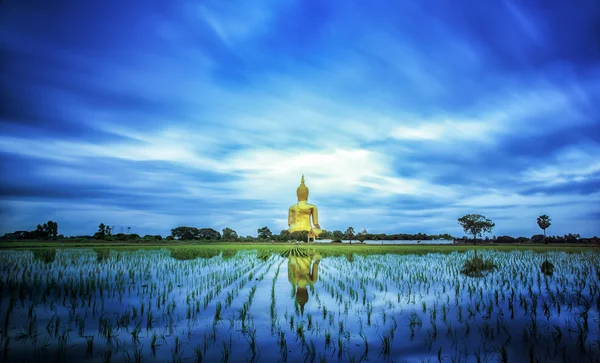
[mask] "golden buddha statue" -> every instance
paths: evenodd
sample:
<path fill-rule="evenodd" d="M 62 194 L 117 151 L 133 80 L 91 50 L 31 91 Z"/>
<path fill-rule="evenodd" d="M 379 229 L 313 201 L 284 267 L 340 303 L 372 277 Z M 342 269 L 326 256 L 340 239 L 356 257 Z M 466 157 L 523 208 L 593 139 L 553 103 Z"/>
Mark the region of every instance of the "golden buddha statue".
<path fill-rule="evenodd" d="M 309 190 L 305 183 L 303 174 L 302 176 L 300 185 L 297 189 L 297 195 L 298 203 L 295 204 L 289 207 L 288 216 L 288 220 L 289 232 L 304 231 L 309 231 L 309 236 L 314 237 L 319 235 L 322 231 L 319 225 L 318 218 L 318 211 L 317 206 L 307 203 L 309 192 Z M 312 218 L 312 223 L 314 227 L 311 224 L 311 216 Z"/>
<path fill-rule="evenodd" d="M 308 302 L 309 296 L 307 287 L 314 284 L 318 278 L 318 267 L 322 256 L 313 252 L 309 255 L 293 253 L 288 256 L 288 280 L 295 288 L 295 296 L 296 300 L 300 306 L 301 313 L 303 316 L 305 304 Z"/>

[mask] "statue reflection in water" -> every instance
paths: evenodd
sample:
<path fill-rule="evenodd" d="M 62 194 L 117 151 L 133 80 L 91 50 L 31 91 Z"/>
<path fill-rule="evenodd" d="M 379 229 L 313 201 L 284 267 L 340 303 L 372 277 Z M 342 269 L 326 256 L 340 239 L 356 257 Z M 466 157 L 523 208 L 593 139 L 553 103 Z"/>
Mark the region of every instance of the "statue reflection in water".
<path fill-rule="evenodd" d="M 315 283 L 318 278 L 318 268 L 321 258 L 321 256 L 313 251 L 309 252 L 306 248 L 295 247 L 285 253 L 284 257 L 288 257 L 288 279 L 294 288 L 295 292 L 295 297 L 300 307 L 301 314 L 303 315 L 305 305 L 309 299 L 309 296 L 307 288 Z"/>

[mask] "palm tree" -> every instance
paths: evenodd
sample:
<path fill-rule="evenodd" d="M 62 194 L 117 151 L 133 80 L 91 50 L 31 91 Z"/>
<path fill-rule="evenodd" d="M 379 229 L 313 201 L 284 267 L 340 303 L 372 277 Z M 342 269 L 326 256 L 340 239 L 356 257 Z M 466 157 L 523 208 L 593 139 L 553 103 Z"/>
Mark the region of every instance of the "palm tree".
<path fill-rule="evenodd" d="M 130 231 L 131 227 L 130 226 L 126 227 L 128 228 L 128 234 L 130 234 Z"/>
<path fill-rule="evenodd" d="M 542 229 L 544 233 L 544 237 L 546 237 L 546 233 L 545 230 L 550 227 L 551 223 L 551 220 L 549 216 L 545 215 L 542 215 L 537 218 L 537 222 L 538 226 Z"/>

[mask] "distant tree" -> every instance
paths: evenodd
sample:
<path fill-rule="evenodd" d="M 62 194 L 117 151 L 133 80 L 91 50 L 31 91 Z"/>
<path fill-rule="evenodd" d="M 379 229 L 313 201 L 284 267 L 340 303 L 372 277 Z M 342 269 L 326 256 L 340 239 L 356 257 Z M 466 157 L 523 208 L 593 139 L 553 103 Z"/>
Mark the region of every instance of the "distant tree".
<path fill-rule="evenodd" d="M 580 236 L 579 234 L 575 234 L 569 233 L 568 235 L 564 235 L 563 240 L 564 238 L 565 243 L 578 243 Z"/>
<path fill-rule="evenodd" d="M 350 245 L 352 241 L 352 239 L 354 236 L 354 228 L 352 227 L 348 227 L 345 232 L 344 234 L 350 241 Z"/>
<path fill-rule="evenodd" d="M 543 242 L 547 244 L 549 242 L 544 235 L 542 235 L 536 234 L 538 235 L 534 235 L 529 239 L 534 243 L 539 243 Z"/>
<path fill-rule="evenodd" d="M 154 235 L 154 239 L 159 241 L 163 239 L 161 235 Z"/>
<path fill-rule="evenodd" d="M 58 223 L 50 220 L 48 222 L 43 225 L 42 229 L 47 238 L 48 237 L 56 239 L 58 235 Z"/>
<path fill-rule="evenodd" d="M 103 224 L 105 223 L 100 223 L 98 229 L 98 231 L 94 234 L 94 238 L 99 240 L 100 239 L 110 239 L 106 237 L 112 236 L 112 230 L 110 226 Z"/>
<path fill-rule="evenodd" d="M 194 227 L 181 226 L 175 228 L 171 230 L 171 235 L 175 238 L 181 240 L 190 240 L 199 239 L 199 231 L 198 229 Z"/>
<path fill-rule="evenodd" d="M 488 219 L 484 216 L 477 214 L 468 214 L 458 219 L 458 222 L 466 233 L 472 234 L 474 238 L 474 243 L 476 243 L 476 238 L 484 233 L 490 233 L 495 225 L 492 221 Z"/>
<path fill-rule="evenodd" d="M 279 235 L 278 241 L 279 240 L 283 242 L 286 242 L 290 240 L 292 238 L 291 233 L 287 230 L 282 230 Z"/>
<path fill-rule="evenodd" d="M 362 244 L 365 240 L 369 239 L 368 237 L 370 236 L 368 232 L 365 227 L 365 229 L 357 234 L 357 238 Z"/>
<path fill-rule="evenodd" d="M 103 239 L 106 235 L 106 228 L 105 224 L 101 223 L 100 223 L 98 227 L 98 231 L 94 234 L 94 238 L 98 240 Z"/>
<path fill-rule="evenodd" d="M 123 233 L 119 233 L 114 237 L 116 237 L 118 241 L 124 241 L 128 240 L 127 234 Z"/>
<path fill-rule="evenodd" d="M 170 235 L 165 238 L 165 239 L 169 241 L 171 241 L 175 239 L 173 235 Z"/>
<path fill-rule="evenodd" d="M 130 233 L 131 227 L 129 226 L 127 227 L 128 231 L 128 235 Z"/>
<path fill-rule="evenodd" d="M 27 236 L 27 239 L 47 239 L 49 234 L 48 233 L 48 228 L 47 224 L 42 225 L 38 224 L 35 231 L 28 232 Z"/>
<path fill-rule="evenodd" d="M 217 231 L 211 228 L 200 228 L 202 229 L 198 229 L 198 238 L 205 240 L 217 240 L 221 239 L 221 234 Z"/>
<path fill-rule="evenodd" d="M 272 233 L 268 227 L 264 226 L 264 227 L 258 229 L 258 238 L 261 239 L 269 239 L 272 237 Z"/>
<path fill-rule="evenodd" d="M 301 242 L 307 242 L 308 238 L 308 231 L 294 231 L 296 232 L 291 232 L 291 240 L 293 240 Z"/>
<path fill-rule="evenodd" d="M 332 232 L 326 230 L 322 230 L 320 234 L 319 235 L 319 239 L 331 239 L 332 237 Z"/>
<path fill-rule="evenodd" d="M 543 230 L 544 236 L 545 238 L 546 236 L 546 229 L 550 227 L 551 223 L 551 220 L 549 216 L 545 215 L 542 215 L 537 218 L 537 223 L 539 227 Z"/>
<path fill-rule="evenodd" d="M 238 235 L 236 231 L 228 227 L 227 227 L 222 230 L 222 239 L 228 241 L 234 241 L 238 239 Z"/>
<path fill-rule="evenodd" d="M 334 240 L 340 240 L 342 239 L 344 235 L 342 231 L 338 230 L 334 230 L 332 233 L 332 236 Z"/>

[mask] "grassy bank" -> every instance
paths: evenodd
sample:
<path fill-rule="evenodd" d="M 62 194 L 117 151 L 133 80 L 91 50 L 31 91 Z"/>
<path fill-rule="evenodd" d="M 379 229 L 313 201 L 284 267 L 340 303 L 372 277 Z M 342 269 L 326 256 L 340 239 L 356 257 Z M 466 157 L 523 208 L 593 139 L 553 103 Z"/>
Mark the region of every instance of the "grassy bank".
<path fill-rule="evenodd" d="M 194 242 L 163 241 L 143 242 L 119 242 L 75 241 L 63 240 L 59 241 L 6 241 L 0 242 L 0 249 L 65 248 L 92 248 L 97 249 L 107 248 L 121 250 L 154 249 L 166 248 L 174 250 L 195 250 L 201 253 L 211 251 L 222 251 L 228 254 L 236 251 L 253 250 L 262 250 L 277 253 L 283 252 L 296 244 L 290 243 L 262 242 L 258 243 L 220 242 L 206 242 L 202 243 Z M 571 252 L 594 251 L 600 252 L 600 246 L 580 245 L 551 245 L 529 244 L 497 245 L 492 244 L 476 245 L 383 245 L 311 243 L 302 245 L 308 247 L 325 256 L 336 255 L 345 255 L 353 253 L 362 254 L 414 254 L 463 252 L 473 250 L 520 251 L 530 251 L 537 252 L 558 251 Z"/>

